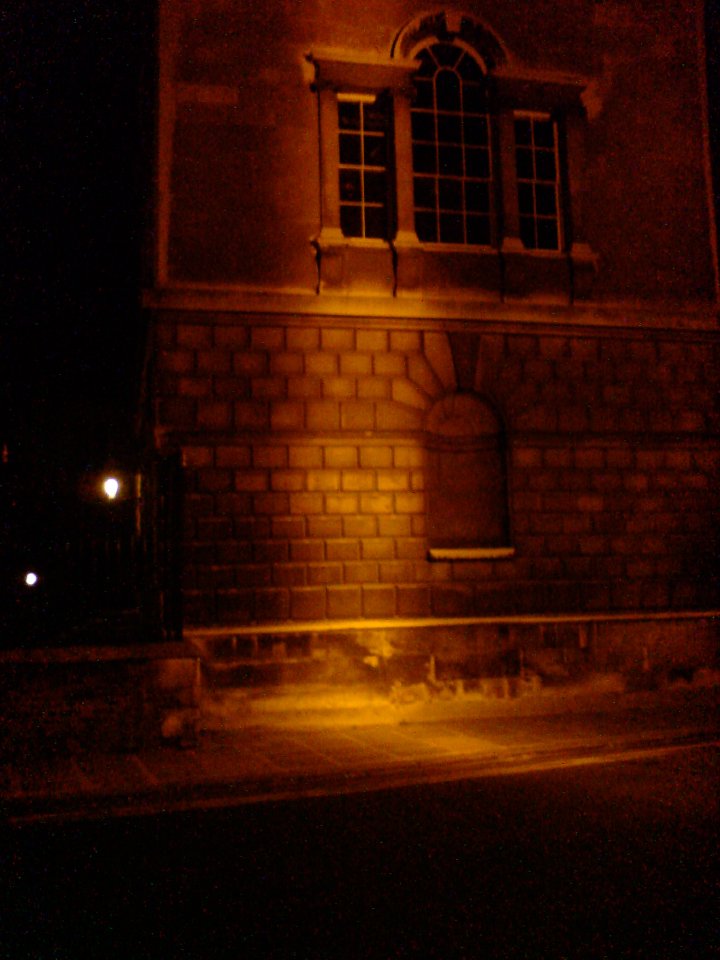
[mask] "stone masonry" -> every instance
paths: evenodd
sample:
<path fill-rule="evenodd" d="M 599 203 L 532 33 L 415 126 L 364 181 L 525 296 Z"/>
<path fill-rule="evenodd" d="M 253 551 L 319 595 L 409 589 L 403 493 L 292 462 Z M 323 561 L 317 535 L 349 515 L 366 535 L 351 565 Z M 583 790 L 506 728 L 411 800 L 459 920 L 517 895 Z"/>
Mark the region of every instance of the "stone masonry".
<path fill-rule="evenodd" d="M 425 502 L 425 417 L 436 398 L 459 388 L 448 335 L 437 330 L 316 323 L 284 323 L 198 312 L 158 317 L 156 402 L 158 433 L 180 444 L 187 479 L 184 528 L 186 620 L 190 623 L 238 623 L 331 618 L 489 615 L 507 613 L 684 609 L 712 605 L 716 587 L 714 514 L 718 506 L 718 452 L 711 438 L 717 428 L 717 349 L 711 338 L 595 331 L 517 333 L 475 328 L 472 389 L 494 401 L 507 428 L 508 490 L 514 557 L 480 562 L 430 562 L 427 557 Z"/>

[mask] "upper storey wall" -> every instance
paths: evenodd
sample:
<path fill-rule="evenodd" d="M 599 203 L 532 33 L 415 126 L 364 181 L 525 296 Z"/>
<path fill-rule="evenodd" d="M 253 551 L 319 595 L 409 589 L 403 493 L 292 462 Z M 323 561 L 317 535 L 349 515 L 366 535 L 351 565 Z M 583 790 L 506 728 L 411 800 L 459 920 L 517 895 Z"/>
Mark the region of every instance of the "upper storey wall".
<path fill-rule="evenodd" d="M 360 60 L 388 60 L 398 31 L 428 7 L 398 0 L 302 0 L 266 0 L 261 5 L 247 0 L 160 0 L 160 100 L 156 277 L 158 286 L 202 284 L 313 294 L 319 285 L 314 245 L 321 229 L 321 152 L 318 98 L 312 87 L 314 72 L 306 54 L 322 51 Z M 707 195 L 702 54 L 698 38 L 700 27 L 695 0 L 609 2 L 530 0 L 514 2 L 465 2 L 463 9 L 495 33 L 507 53 L 510 70 L 553 79 L 569 74 L 587 81 L 583 94 L 585 154 L 579 168 L 585 239 L 599 261 L 591 299 L 602 302 L 637 300 L 664 303 L 707 303 L 714 299 L 715 283 Z"/>

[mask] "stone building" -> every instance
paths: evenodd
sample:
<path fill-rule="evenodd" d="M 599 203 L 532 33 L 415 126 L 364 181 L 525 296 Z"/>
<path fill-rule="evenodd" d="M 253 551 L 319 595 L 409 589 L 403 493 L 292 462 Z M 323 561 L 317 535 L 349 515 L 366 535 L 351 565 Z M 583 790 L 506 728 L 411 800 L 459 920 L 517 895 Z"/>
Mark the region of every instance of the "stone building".
<path fill-rule="evenodd" d="M 150 319 L 147 431 L 157 452 L 181 454 L 184 481 L 182 549 L 184 620 L 188 631 L 303 638 L 349 635 L 369 653 L 416 644 L 426 653 L 454 637 L 451 661 L 493 659 L 498 649 L 561 644 L 607 663 L 625 655 L 707 658 L 717 597 L 718 281 L 710 182 L 702 8 L 699 0 L 535 0 L 521 3 L 469 0 L 460 10 L 397 0 L 359 4 L 345 0 L 161 0 L 153 272 L 144 300 Z"/>

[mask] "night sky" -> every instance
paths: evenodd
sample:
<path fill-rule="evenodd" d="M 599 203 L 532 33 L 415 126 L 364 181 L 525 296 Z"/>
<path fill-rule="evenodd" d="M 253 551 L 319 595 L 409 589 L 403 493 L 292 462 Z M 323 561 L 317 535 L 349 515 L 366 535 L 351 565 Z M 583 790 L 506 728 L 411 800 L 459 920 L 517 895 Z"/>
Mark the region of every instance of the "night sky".
<path fill-rule="evenodd" d="M 6 158 L 4 232 L 10 243 L 3 270 L 6 292 L 0 325 L 4 419 L 0 423 L 0 446 L 7 445 L 9 462 L 25 477 L 72 475 L 102 464 L 106 457 L 125 458 L 130 448 L 143 334 L 139 308 L 146 215 L 151 179 L 154 18 L 151 3 L 112 3 L 108 0 L 13 0 L 0 15 L 0 29 L 5 65 L 3 121 Z"/>

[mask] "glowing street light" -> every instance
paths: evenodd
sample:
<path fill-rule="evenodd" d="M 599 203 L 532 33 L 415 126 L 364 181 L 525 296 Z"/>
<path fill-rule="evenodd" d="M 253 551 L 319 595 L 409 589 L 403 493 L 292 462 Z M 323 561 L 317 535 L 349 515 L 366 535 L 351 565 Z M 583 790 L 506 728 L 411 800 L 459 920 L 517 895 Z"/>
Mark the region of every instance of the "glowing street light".
<path fill-rule="evenodd" d="M 36 586 L 39 581 L 38 575 L 34 571 L 30 571 L 25 574 L 24 581 L 28 587 L 32 587 Z"/>
<path fill-rule="evenodd" d="M 110 476 L 105 479 L 103 483 L 103 490 L 106 496 L 109 500 L 113 500 L 117 497 L 120 488 L 120 484 L 117 478 Z"/>

